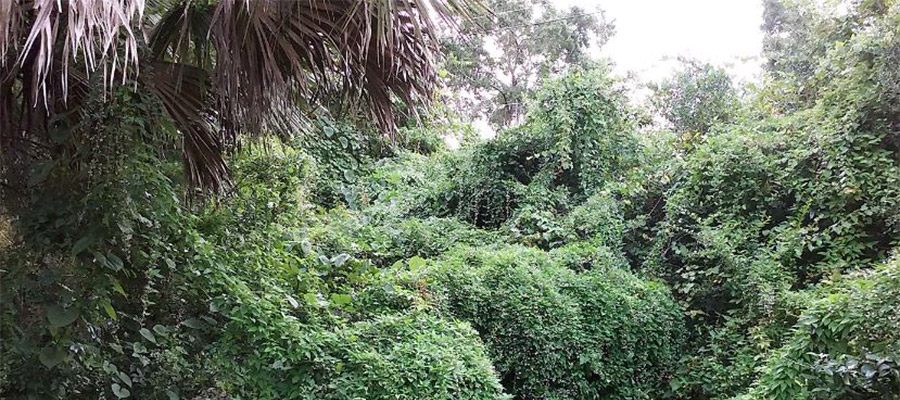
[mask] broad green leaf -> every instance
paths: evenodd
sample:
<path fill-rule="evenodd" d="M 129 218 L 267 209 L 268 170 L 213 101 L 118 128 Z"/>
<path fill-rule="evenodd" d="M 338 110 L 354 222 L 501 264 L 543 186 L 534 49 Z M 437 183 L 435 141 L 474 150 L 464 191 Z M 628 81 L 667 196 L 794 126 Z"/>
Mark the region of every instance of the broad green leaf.
<path fill-rule="evenodd" d="M 426 260 L 420 257 L 416 256 L 411 258 L 410 258 L 408 262 L 409 267 L 412 271 L 416 271 L 422 267 L 424 267 L 426 263 Z"/>
<path fill-rule="evenodd" d="M 61 363 L 65 360 L 68 354 L 66 349 L 58 347 L 52 345 L 48 345 L 47 347 L 43 348 L 39 354 L 39 360 L 44 366 L 48 368 L 52 368 Z"/>
<path fill-rule="evenodd" d="M 116 255 L 111 253 L 106 256 L 107 264 L 108 267 L 117 272 L 123 269 L 124 265 L 123 261 Z"/>
<path fill-rule="evenodd" d="M 155 336 L 153 334 L 150 330 L 145 328 L 140 328 L 139 332 L 145 339 L 155 344 L 157 343 L 156 340 Z"/>
<path fill-rule="evenodd" d="M 147 348 L 146 347 L 143 343 L 139 342 L 134 342 L 132 346 L 134 352 L 138 354 L 142 354 L 147 352 Z"/>
<path fill-rule="evenodd" d="M 113 383 L 111 386 L 112 391 L 115 396 L 120 399 L 127 398 L 131 395 L 130 391 L 126 388 L 122 387 L 117 383 Z"/>
<path fill-rule="evenodd" d="M 338 306 L 342 306 L 348 304 L 352 301 L 352 297 L 346 294 L 332 293 L 330 296 L 331 303 Z"/>
<path fill-rule="evenodd" d="M 308 240 L 304 240 L 300 242 L 301 251 L 302 250 L 304 254 L 304 255 L 308 255 L 311 253 L 312 249 L 310 242 Z"/>
<path fill-rule="evenodd" d="M 181 323 L 191 329 L 200 329 L 202 326 L 202 324 L 198 319 L 194 318 L 190 318 L 186 320 Z"/>
<path fill-rule="evenodd" d="M 73 323 L 79 316 L 79 311 L 73 308 L 67 309 L 59 305 L 53 305 L 48 308 L 47 315 L 50 325 L 55 328 L 65 327 Z"/>
<path fill-rule="evenodd" d="M 89 247 L 93 240 L 91 237 L 87 236 L 80 239 L 73 244 L 71 251 L 71 255 L 78 255 L 88 247 Z"/>
<path fill-rule="evenodd" d="M 132 387 L 132 381 L 128 374 L 125 373 L 120 371 L 117 375 L 119 379 L 129 387 Z"/>
<path fill-rule="evenodd" d="M 345 253 L 342 253 L 332 258 L 331 262 L 335 267 L 339 267 L 343 265 L 346 261 L 350 259 L 349 255 Z"/>
<path fill-rule="evenodd" d="M 159 324 L 155 324 L 152 331 L 159 335 L 165 335 L 169 332 L 168 331 L 165 326 Z"/>

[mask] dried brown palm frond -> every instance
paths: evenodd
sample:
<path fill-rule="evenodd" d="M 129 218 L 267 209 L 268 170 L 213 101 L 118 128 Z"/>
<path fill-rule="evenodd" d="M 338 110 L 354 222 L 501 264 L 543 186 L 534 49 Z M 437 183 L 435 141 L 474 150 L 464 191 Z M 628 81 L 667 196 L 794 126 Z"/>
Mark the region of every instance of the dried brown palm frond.
<path fill-rule="evenodd" d="M 132 29 L 142 17 L 144 0 L 1 0 L 0 5 L 0 162 L 4 163 L 0 170 L 17 172 L 32 159 L 46 154 L 51 142 L 47 135 L 47 125 L 54 114 L 64 114 L 77 105 L 92 74 L 99 73 L 104 84 L 120 83 L 128 77 L 137 75 L 139 63 L 139 35 Z M 72 88 L 79 93 L 69 93 Z"/>
<path fill-rule="evenodd" d="M 133 28 L 143 16 L 144 0 L 5 0 L 0 7 L 0 60 L 5 68 L 10 63 L 13 73 L 18 68 L 31 68 L 31 90 L 47 97 L 48 85 L 52 84 L 49 74 L 55 61 L 62 60 L 61 89 L 65 92 L 68 86 L 65 82 L 68 76 L 69 60 L 80 60 L 85 64 L 87 72 L 101 70 L 110 76 L 128 77 L 129 68 L 138 68 L 138 42 Z M 17 55 L 12 63 L 8 56 L 11 50 Z M 119 74 L 111 73 L 118 70 Z"/>
<path fill-rule="evenodd" d="M 141 21 L 145 6 L 144 0 L 1 0 L 0 5 L 0 97 L 0 153 L 9 152 L 9 137 L 28 136 L 40 130 L 37 124 L 20 124 L 22 114 L 38 115 L 77 105 L 64 102 L 70 82 L 69 66 L 83 69 L 84 73 L 102 72 L 105 83 L 137 75 L 137 82 L 157 95 L 183 135 L 186 171 L 192 183 L 216 189 L 228 179 L 221 153 L 246 135 L 285 134 L 302 122 L 303 111 L 325 100 L 338 99 L 344 106 L 363 109 L 388 132 L 393 128 L 395 99 L 408 104 L 430 100 L 435 83 L 434 61 L 436 18 L 465 14 L 478 7 L 477 0 L 149 0 L 152 17 Z M 137 29 L 147 30 L 149 55 L 139 57 L 143 41 Z"/>

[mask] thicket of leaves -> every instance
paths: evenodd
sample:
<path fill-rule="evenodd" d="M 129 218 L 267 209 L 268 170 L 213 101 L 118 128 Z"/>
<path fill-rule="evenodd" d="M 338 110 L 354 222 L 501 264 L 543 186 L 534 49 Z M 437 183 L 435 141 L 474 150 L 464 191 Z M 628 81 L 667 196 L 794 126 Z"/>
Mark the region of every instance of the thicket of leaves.
<path fill-rule="evenodd" d="M 612 97 L 611 81 L 599 75 L 574 75 L 548 91 L 545 100 L 569 115 L 556 121 L 552 114 L 536 113 L 530 134 L 475 146 L 457 153 L 439 151 L 430 157 L 412 153 L 382 163 L 399 166 L 396 170 L 372 164 L 377 157 L 351 133 L 324 132 L 320 141 L 306 145 L 260 142 L 230 159 L 235 185 L 226 198 L 187 201 L 179 195 L 183 184 L 177 149 L 159 144 L 167 139 L 148 134 L 152 126 L 169 129 L 157 103 L 123 90 L 104 102 L 101 95 L 76 126 L 60 127 L 60 151 L 31 167 L 28 191 L 16 195 L 21 204 L 7 204 L 15 234 L 3 258 L 3 338 L 2 393 L 8 397 L 105 398 L 503 398 L 509 395 L 576 397 L 607 392 L 647 394 L 666 380 L 680 344 L 679 310 L 661 285 L 645 282 L 625 271 L 617 239 L 624 225 L 614 200 L 591 186 L 621 179 L 626 151 L 604 158 L 603 146 L 637 151 L 628 123 L 621 97 Z M 433 295 L 455 284 L 435 278 L 433 286 L 421 287 L 382 271 L 422 265 L 425 257 L 456 265 L 453 270 L 469 271 L 467 261 L 447 257 L 462 246 L 475 248 L 505 241 L 560 248 L 540 256 L 538 263 L 508 267 L 537 281 L 508 281 L 511 290 L 552 290 L 547 299 L 560 302 L 586 322 L 565 327 L 565 337 L 542 339 L 542 353 L 572 346 L 556 374 L 570 374 L 581 388 L 571 391 L 561 382 L 543 388 L 540 374 L 508 382 L 497 373 L 497 364 L 508 374 L 512 360 L 529 353 L 531 344 L 484 335 L 487 319 L 463 312 L 465 299 L 441 300 Z M 557 231 L 540 225 L 528 229 L 558 233 L 560 240 L 530 239 L 517 229 L 499 229 L 502 219 L 482 230 L 483 220 L 436 207 L 435 197 L 460 194 L 457 177 L 440 170 L 457 166 L 455 162 L 481 163 L 485 158 L 535 163 L 527 172 L 541 177 L 529 186 L 516 180 L 513 167 L 505 178 L 518 192 L 551 191 L 564 207 L 550 210 L 567 220 Z M 318 190 L 334 180 L 334 170 L 350 175 L 357 168 L 375 173 L 341 182 L 343 197 L 323 197 Z M 326 148 L 337 143 L 356 164 L 336 165 Z M 522 298 L 523 304 L 495 304 L 511 316 L 536 299 Z M 612 328 L 595 332 L 592 321 L 632 327 L 627 335 Z M 487 258 L 515 256 L 527 250 L 484 250 Z M 637 330 L 651 320 L 660 325 L 657 335 L 640 335 Z M 507 275 L 500 265 L 483 271 L 485 277 Z M 600 304 L 616 304 L 617 311 L 596 308 Z M 573 288 L 556 280 L 572 279 Z M 620 364 L 641 377 L 637 381 Z M 542 334 L 543 326 L 526 327 Z M 435 167 L 416 169 L 417 162 Z M 491 188 L 472 184 L 468 190 Z"/>
<path fill-rule="evenodd" d="M 734 121 L 711 130 L 682 158 L 661 162 L 654 174 L 664 177 L 665 185 L 647 183 L 625 215 L 637 215 L 626 242 L 640 244 L 632 259 L 634 266 L 666 280 L 687 309 L 693 352 L 682 361 L 681 370 L 670 386 L 687 398 L 730 398 L 757 384 L 748 398 L 892 398 L 894 389 L 885 389 L 881 376 L 858 374 L 833 379 L 785 374 L 781 369 L 817 370 L 806 356 L 787 356 L 783 352 L 811 350 L 825 359 L 841 358 L 846 345 L 863 352 L 877 348 L 843 335 L 830 345 L 795 344 L 794 334 L 808 329 L 801 314 L 824 295 L 833 280 L 883 262 L 898 245 L 900 208 L 900 152 L 898 146 L 897 93 L 895 80 L 897 48 L 897 5 L 877 2 L 849 3 L 846 14 L 818 9 L 819 5 L 803 2 L 770 2 L 767 11 L 771 60 L 767 85 L 749 100 Z M 873 314 L 871 322 L 846 322 L 855 330 L 880 318 Z M 779 365 L 766 367 L 766 359 L 785 358 Z M 895 357 L 894 349 L 878 357 Z M 644 238 L 653 246 L 644 249 Z"/>
<path fill-rule="evenodd" d="M 363 202 L 395 203 L 403 215 L 455 217 L 481 228 L 493 229 L 503 226 L 520 231 L 531 229 L 527 226 L 516 227 L 517 221 L 524 225 L 533 225 L 532 220 L 539 218 L 555 219 L 566 214 L 589 197 L 602 191 L 606 185 L 622 182 L 638 161 L 639 150 L 633 113 L 626 105 L 625 96 L 605 70 L 599 69 L 576 72 L 550 82 L 535 97 L 532 111 L 523 126 L 502 132 L 493 140 L 477 143 L 455 152 L 441 153 L 429 158 L 407 155 L 405 159 L 384 161 L 361 186 L 358 194 Z M 533 226 L 534 232 L 525 233 L 541 235 L 546 227 Z"/>
<path fill-rule="evenodd" d="M 565 250 L 550 253 L 515 246 L 511 247 L 461 248 L 418 274 L 435 297 L 439 309 L 471 323 L 484 341 L 501 381 L 508 392 L 518 398 L 545 398 L 578 399 L 594 398 L 627 399 L 652 398 L 665 384 L 680 354 L 682 334 L 681 312 L 662 283 L 642 280 L 629 273 L 620 263 L 593 262 L 587 255 Z M 572 264 L 578 265 L 580 270 L 571 269 Z"/>
<path fill-rule="evenodd" d="M 750 398 L 798 398 L 821 399 L 846 398 L 894 398 L 900 391 L 900 370 L 898 366 L 900 350 L 900 333 L 897 329 L 900 319 L 900 265 L 894 257 L 889 262 L 874 269 L 821 289 L 809 306 L 799 317 L 795 329 L 781 348 L 777 349 L 767 361 L 757 385 L 752 389 Z"/>
<path fill-rule="evenodd" d="M 78 118 L 61 118 L 51 123 L 52 146 L 24 171 L 28 182 L 16 193 L 4 192 L 0 228 L 0 316 L 0 395 L 5 398 L 81 398 L 652 399 L 892 399 L 900 392 L 898 333 L 900 298 L 895 250 L 900 244 L 900 114 L 898 3 L 865 1 L 848 3 L 844 12 L 829 12 L 812 3 L 769 1 L 766 14 L 768 69 L 765 85 L 722 114 L 679 109 L 693 127 L 683 132 L 639 132 L 640 114 L 628 107 L 617 82 L 599 67 L 543 82 L 522 125 L 450 152 L 436 140 L 455 127 L 427 121 L 400 129 L 409 136 L 391 147 L 345 123 L 322 119 L 298 141 L 260 141 L 232 155 L 234 185 L 227 196 L 209 199 L 185 195 L 179 148 L 170 144 L 175 132 L 155 98 L 119 88 L 107 97 L 92 93 Z M 676 86 L 693 84 L 689 72 L 666 87 L 685 105 L 696 99 Z M 690 130 L 690 147 L 680 142 Z"/>

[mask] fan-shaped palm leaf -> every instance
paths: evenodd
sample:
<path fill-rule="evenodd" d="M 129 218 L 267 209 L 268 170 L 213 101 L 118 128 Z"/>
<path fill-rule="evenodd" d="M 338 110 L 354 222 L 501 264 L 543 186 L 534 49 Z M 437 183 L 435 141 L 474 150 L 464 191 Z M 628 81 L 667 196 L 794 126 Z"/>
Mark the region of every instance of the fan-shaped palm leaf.
<path fill-rule="evenodd" d="M 0 106 L 0 144 L 9 142 L 1 136 L 35 133 L 35 125 L 22 126 L 15 121 L 28 107 L 48 110 L 67 95 L 69 64 L 75 63 L 87 72 L 102 71 L 107 84 L 141 70 L 138 82 L 161 98 L 165 108 L 184 135 L 185 166 L 192 183 L 219 189 L 227 177 L 222 152 L 245 134 L 283 134 L 295 126 L 301 109 L 323 98 L 338 99 L 343 105 L 365 110 L 389 132 L 394 125 L 394 98 L 409 104 L 430 99 L 434 84 L 435 16 L 463 15 L 477 7 L 476 0 L 256 0 L 182 1 L 150 0 L 153 16 L 140 23 L 146 5 L 143 0 L 5 0 L 0 7 L 0 95 L 19 98 L 18 105 Z M 148 32 L 151 57 L 138 58 L 141 36 L 135 32 L 139 26 Z"/>

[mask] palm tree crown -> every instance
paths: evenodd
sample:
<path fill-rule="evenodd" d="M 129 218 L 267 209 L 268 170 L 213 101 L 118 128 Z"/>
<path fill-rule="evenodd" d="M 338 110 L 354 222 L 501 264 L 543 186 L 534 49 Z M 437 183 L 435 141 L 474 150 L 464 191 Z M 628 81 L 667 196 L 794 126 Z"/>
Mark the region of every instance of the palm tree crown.
<path fill-rule="evenodd" d="M 228 176 L 221 153 L 244 135 L 281 134 L 296 128 L 308 111 L 325 99 L 363 110 L 388 131 L 393 127 L 396 99 L 407 105 L 430 99 L 435 82 L 434 60 L 436 20 L 466 15 L 478 5 L 470 0 L 27 0 L 0 1 L 0 157 L 5 165 L 26 161 L 36 145 L 46 140 L 48 119 L 77 107 L 89 83 L 101 82 L 106 87 L 129 82 L 156 95 L 182 135 L 183 158 L 189 182 L 215 190 L 221 188 Z"/>

